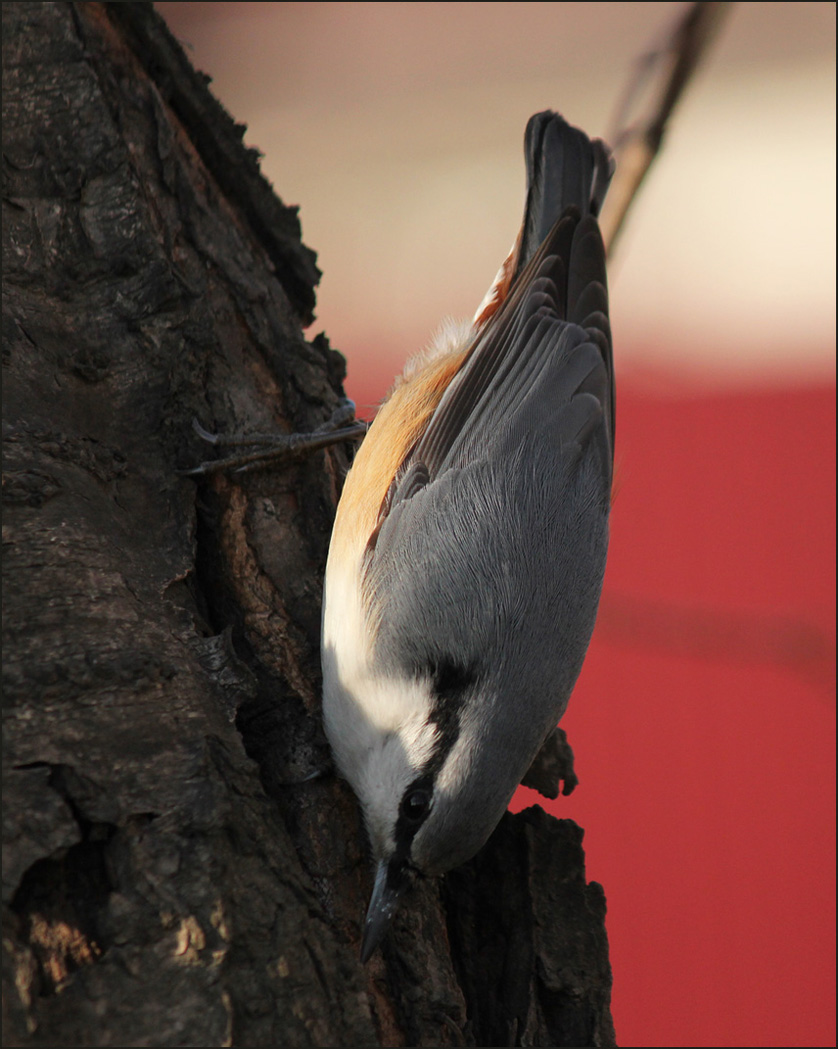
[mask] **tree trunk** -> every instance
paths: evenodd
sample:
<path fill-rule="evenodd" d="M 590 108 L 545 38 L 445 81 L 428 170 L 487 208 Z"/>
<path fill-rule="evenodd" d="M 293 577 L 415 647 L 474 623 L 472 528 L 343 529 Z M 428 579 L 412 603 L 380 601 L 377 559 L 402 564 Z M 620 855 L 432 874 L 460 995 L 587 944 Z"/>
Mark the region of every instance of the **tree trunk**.
<path fill-rule="evenodd" d="M 301 240 L 296 211 L 275 198 L 241 132 L 210 94 L 149 4 L 3 3 L 3 26 L 4 764 L 4 1044 L 30 1046 L 613 1045 L 603 892 L 585 881 L 580 828 L 535 810 L 505 819 L 481 854 L 442 881 L 421 883 L 403 908 L 384 947 L 364 969 L 357 950 L 371 874 L 354 796 L 333 773 L 319 718 L 320 592 L 332 517 L 350 451 L 339 448 L 260 471 L 193 482 L 177 473 L 208 455 L 190 428 L 193 416 L 217 430 L 309 431 L 328 417 L 340 398 L 344 361 L 322 337 L 306 342 L 318 272 Z"/>

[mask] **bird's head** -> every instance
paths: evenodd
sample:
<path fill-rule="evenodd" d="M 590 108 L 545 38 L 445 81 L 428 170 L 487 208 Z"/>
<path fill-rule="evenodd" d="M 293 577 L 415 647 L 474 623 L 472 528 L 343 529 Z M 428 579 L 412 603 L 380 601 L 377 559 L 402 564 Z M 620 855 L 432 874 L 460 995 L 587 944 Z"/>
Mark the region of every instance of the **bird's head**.
<path fill-rule="evenodd" d="M 366 679 L 361 703 L 344 693 L 340 702 L 327 702 L 327 729 L 338 766 L 360 800 L 375 865 L 375 882 L 367 914 L 361 957 L 366 961 L 383 937 L 403 895 L 417 877 L 440 875 L 471 858 L 491 835 L 528 765 L 530 754 L 518 754 L 519 743 L 503 764 L 488 760 L 492 742 L 485 728 L 492 723 L 475 715 L 495 690 L 487 676 L 471 666 L 467 668 L 448 663 L 396 677 Z M 343 689 L 354 684 L 326 669 L 326 678 L 332 688 Z"/>

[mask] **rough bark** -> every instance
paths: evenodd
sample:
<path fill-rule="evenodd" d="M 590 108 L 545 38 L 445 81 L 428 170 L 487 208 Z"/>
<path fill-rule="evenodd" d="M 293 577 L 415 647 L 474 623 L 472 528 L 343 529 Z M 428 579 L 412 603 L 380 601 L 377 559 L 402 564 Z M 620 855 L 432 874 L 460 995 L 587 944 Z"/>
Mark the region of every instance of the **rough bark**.
<path fill-rule="evenodd" d="M 353 794 L 333 774 L 319 719 L 320 588 L 333 512 L 350 451 L 338 449 L 257 472 L 194 482 L 177 474 L 206 455 L 190 428 L 193 415 L 217 430 L 310 430 L 329 416 L 341 393 L 343 361 L 322 338 L 305 341 L 318 275 L 312 253 L 301 244 L 296 212 L 274 197 L 238 127 L 213 99 L 149 4 L 4 3 L 3 20 L 4 766 L 3 770 L 4 1044 L 34 1046 L 612 1045 L 604 896 L 585 881 L 580 829 L 535 810 L 504 821 L 481 855 L 443 881 L 420 884 L 402 911 L 384 948 L 364 970 L 357 959 L 360 926 L 371 879 Z"/>

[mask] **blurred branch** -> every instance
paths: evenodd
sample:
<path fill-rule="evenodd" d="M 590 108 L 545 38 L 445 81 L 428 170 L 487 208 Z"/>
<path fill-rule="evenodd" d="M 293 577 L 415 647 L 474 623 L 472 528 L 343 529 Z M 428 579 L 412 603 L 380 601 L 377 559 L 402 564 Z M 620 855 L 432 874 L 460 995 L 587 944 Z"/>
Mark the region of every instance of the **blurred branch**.
<path fill-rule="evenodd" d="M 660 149 L 670 116 L 733 5 L 729 2 L 695 2 L 690 4 L 662 46 L 654 49 L 641 58 L 618 106 L 609 140 L 613 147 L 617 164 L 615 177 L 606 200 L 600 222 L 607 251 L 611 254 L 628 212 L 650 167 Z M 645 92 L 647 99 L 639 117 L 631 122 L 631 113 L 639 104 L 640 95 Z"/>

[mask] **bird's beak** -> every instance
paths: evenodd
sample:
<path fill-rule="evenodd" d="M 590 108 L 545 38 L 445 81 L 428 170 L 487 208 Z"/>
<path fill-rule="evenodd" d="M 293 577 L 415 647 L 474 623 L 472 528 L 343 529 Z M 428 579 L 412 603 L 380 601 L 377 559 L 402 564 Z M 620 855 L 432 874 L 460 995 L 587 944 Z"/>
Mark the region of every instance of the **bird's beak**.
<path fill-rule="evenodd" d="M 407 883 L 407 879 L 398 876 L 398 873 L 390 869 L 385 859 L 378 863 L 374 886 L 367 912 L 360 956 L 362 963 L 366 963 L 382 940 L 389 927 Z"/>

